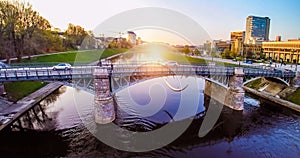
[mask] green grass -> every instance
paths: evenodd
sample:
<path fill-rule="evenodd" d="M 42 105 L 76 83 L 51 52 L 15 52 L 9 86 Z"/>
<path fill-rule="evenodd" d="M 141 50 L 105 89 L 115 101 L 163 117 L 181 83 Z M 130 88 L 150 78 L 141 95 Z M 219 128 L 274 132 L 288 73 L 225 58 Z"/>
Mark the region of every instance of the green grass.
<path fill-rule="evenodd" d="M 63 52 L 59 54 L 53 54 L 42 56 L 36 57 L 33 59 L 32 60 L 26 59 L 23 60 L 23 63 L 44 63 L 48 62 L 58 63 L 65 62 L 73 64 L 74 62 L 77 63 L 89 63 L 97 61 L 101 58 L 101 59 L 104 58 L 121 53 L 125 52 L 128 49 L 105 49 L 104 51 L 100 50 L 79 51 L 75 51 Z"/>
<path fill-rule="evenodd" d="M 289 96 L 287 99 L 287 100 L 299 105 L 300 105 L 300 88 L 296 88 L 298 89 L 290 95 Z"/>
<path fill-rule="evenodd" d="M 69 51 L 71 52 L 61 53 L 63 54 L 57 54 L 41 56 L 35 58 L 31 60 L 28 60 L 26 59 L 22 62 L 34 62 L 32 63 L 39 62 L 73 62 L 75 59 L 77 53 L 73 51 Z"/>
<path fill-rule="evenodd" d="M 25 59 L 24 58 L 23 63 L 17 63 L 21 65 L 28 63 L 55 63 L 66 62 L 72 64 L 79 62 L 80 63 L 89 63 L 94 62 L 99 60 L 99 58 L 104 58 L 118 54 L 127 51 L 127 49 L 106 49 L 103 51 L 99 50 L 83 51 L 84 52 L 73 51 L 63 52 L 59 54 L 54 54 L 42 56 L 37 57 L 31 60 Z M 12 82 L 10 83 L 5 83 L 5 85 L 4 85 L 8 95 L 8 99 L 15 102 L 16 101 L 25 97 L 30 94 L 46 85 L 48 83 L 40 82 Z"/>
<path fill-rule="evenodd" d="M 106 50 L 102 53 L 104 54 L 101 54 L 101 59 L 105 58 L 118 54 L 126 52 L 128 49 L 124 48 L 120 48 L 116 49 L 104 49 Z"/>
<path fill-rule="evenodd" d="M 258 90 L 260 88 L 262 80 L 261 78 L 258 79 L 253 81 L 246 84 L 245 86 L 250 88 Z"/>
<path fill-rule="evenodd" d="M 286 100 L 296 104 L 300 105 L 300 88 L 298 88 L 298 89 L 287 97 Z M 249 87 L 250 88 L 258 90 L 261 87 L 262 83 L 262 79 L 260 79 L 262 78 L 258 79 L 246 84 L 245 86 Z"/>
<path fill-rule="evenodd" d="M 189 56 L 185 56 L 180 54 L 171 53 L 167 53 L 162 57 L 165 59 L 171 61 L 176 61 L 180 64 L 206 64 L 206 61 L 204 59 L 194 58 Z"/>
<path fill-rule="evenodd" d="M 23 82 L 16 82 L 6 83 L 4 84 L 5 88 L 6 91 L 8 95 L 8 99 L 15 102 L 23 98 L 37 90 L 46 85 L 48 84 L 44 82 L 35 82 L 29 81 L 25 81 Z"/>
<path fill-rule="evenodd" d="M 168 60 L 171 60 L 176 61 L 180 64 L 192 64 L 194 65 L 207 64 L 211 61 L 203 59 L 191 57 L 192 56 L 186 56 L 182 54 L 177 54 L 173 53 L 171 54 L 165 55 L 164 58 Z M 239 65 L 228 63 L 216 61 L 214 61 L 216 65 L 227 66 L 237 66 Z"/>

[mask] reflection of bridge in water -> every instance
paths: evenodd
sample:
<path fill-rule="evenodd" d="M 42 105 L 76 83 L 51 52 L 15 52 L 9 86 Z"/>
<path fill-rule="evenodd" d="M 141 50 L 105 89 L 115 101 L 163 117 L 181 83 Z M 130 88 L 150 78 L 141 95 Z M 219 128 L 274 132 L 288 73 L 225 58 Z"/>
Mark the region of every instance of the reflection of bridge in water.
<path fill-rule="evenodd" d="M 299 87 L 300 83 L 300 74 L 290 71 L 284 71 L 273 69 L 226 67 L 222 66 L 190 65 L 166 65 L 149 63 L 151 64 L 121 64 L 101 66 L 76 66 L 71 69 L 73 70 L 65 70 L 55 71 L 50 67 L 20 68 L 2 69 L 0 72 L 0 82 L 33 81 L 37 81 L 60 82 L 65 85 L 75 87 L 89 92 L 95 94 L 95 105 L 96 122 L 101 123 L 108 123 L 115 119 L 115 112 L 112 98 L 112 94 L 130 85 L 146 79 L 165 76 L 179 75 L 184 76 L 188 75 L 201 76 L 206 80 L 204 93 L 216 100 L 229 107 L 236 110 L 243 110 L 244 98 L 245 93 L 242 87 L 247 82 L 263 77 L 270 77 L 275 78 L 289 86 Z M 2 93 L 4 92 L 2 84 Z"/>

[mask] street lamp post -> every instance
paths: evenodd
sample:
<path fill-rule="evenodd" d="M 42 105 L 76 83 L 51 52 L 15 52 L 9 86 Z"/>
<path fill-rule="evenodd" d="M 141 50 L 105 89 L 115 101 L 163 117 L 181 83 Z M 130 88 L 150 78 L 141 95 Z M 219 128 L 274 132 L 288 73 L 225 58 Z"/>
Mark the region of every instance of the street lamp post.
<path fill-rule="evenodd" d="M 242 48 L 242 61 L 244 61 L 244 50 L 245 48 L 243 43 Z"/>
<path fill-rule="evenodd" d="M 212 59 L 212 63 L 213 61 L 213 45 L 211 43 L 211 54 L 210 52 Z"/>
<path fill-rule="evenodd" d="M 239 46 L 238 52 L 239 50 L 239 68 L 240 66 L 241 56 L 243 53 L 243 40 L 240 44 L 242 48 L 242 52 Z"/>
<path fill-rule="evenodd" d="M 296 61 L 295 65 L 296 63 L 295 67 L 295 71 L 297 71 L 298 60 L 298 56 L 296 51 L 294 49 L 293 51 L 293 55 L 297 55 L 296 56 Z M 295 53 L 296 53 L 297 54 L 295 54 Z"/>

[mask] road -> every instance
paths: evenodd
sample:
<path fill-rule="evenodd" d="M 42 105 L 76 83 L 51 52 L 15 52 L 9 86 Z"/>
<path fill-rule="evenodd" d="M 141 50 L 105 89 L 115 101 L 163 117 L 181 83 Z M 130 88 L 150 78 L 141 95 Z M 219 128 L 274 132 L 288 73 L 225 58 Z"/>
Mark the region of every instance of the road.
<path fill-rule="evenodd" d="M 52 53 L 42 54 L 32 55 L 30 56 L 32 58 L 37 57 L 50 55 L 59 54 L 67 54 L 71 52 L 69 51 L 65 51 L 67 52 L 60 52 Z M 90 51 L 92 50 L 79 50 L 76 52 L 81 52 Z M 16 58 L 10 58 L 10 61 L 14 61 L 18 59 Z M 29 56 L 23 56 L 22 59 L 28 59 L 29 57 Z M 0 60 L 2 62 L 6 62 L 7 60 L 8 59 L 4 59 Z"/>
<path fill-rule="evenodd" d="M 230 59 L 214 58 L 213 59 L 210 57 L 193 56 L 192 56 L 190 57 L 193 57 L 203 59 L 209 61 L 216 61 L 239 65 L 240 62 L 240 65 L 246 66 L 261 67 L 268 65 L 268 64 L 265 63 L 263 66 L 262 63 L 255 63 L 251 64 L 243 63 L 242 61 L 238 62 L 240 61 L 234 61 Z M 282 65 L 282 67 L 280 63 L 277 63 L 273 62 L 272 67 L 276 67 L 276 68 L 284 70 L 285 69 L 295 71 L 296 67 L 296 65 L 294 64 L 290 64 Z M 297 71 L 299 72 L 300 67 L 298 68 L 297 66 Z"/>

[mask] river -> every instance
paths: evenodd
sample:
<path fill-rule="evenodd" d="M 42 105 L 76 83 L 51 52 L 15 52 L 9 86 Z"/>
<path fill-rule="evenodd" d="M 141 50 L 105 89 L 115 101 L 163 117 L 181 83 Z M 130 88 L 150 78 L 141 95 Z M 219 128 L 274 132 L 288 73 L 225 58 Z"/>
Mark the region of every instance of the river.
<path fill-rule="evenodd" d="M 81 90 L 65 86 L 62 87 L 42 102 L 42 106 L 44 114 L 36 108 L 39 117 L 35 117 L 31 111 L 30 116 L 30 121 L 27 116 L 23 116 L 21 120 L 25 129 L 21 130 L 15 128 L 11 131 L 2 132 L 0 136 L 0 149 L 1 157 L 123 157 L 232 157 L 236 158 L 241 157 L 247 158 L 258 157 L 286 157 L 291 158 L 300 157 L 300 115 L 297 113 L 277 105 L 247 95 L 245 99 L 245 108 L 243 112 L 237 112 L 219 104 L 203 94 L 204 81 L 201 77 L 189 76 L 170 76 L 147 80 L 133 85 L 118 92 L 114 97 L 117 117 L 114 122 L 117 126 L 130 131 L 147 133 L 165 127 L 165 124 L 181 122 L 188 119 L 193 118 L 193 120 L 183 134 L 166 146 L 154 150 L 143 152 L 131 152 L 119 150 L 108 145 L 99 140 L 94 136 L 101 128 L 95 124 L 93 115 L 94 109 L 93 101 L 94 101 L 93 95 Z M 214 126 L 207 135 L 201 138 L 197 134 L 204 119 L 208 113 L 207 111 L 210 106 L 214 106 L 223 107 L 222 112 Z M 163 103 L 159 108 L 158 103 L 153 105 L 150 111 L 153 110 L 154 114 L 150 115 L 132 105 L 132 101 L 141 105 L 147 105 L 156 97 L 160 98 L 162 94 L 166 97 Z M 179 113 L 180 106 L 185 106 L 181 115 L 175 117 L 176 113 Z M 122 137 L 123 141 L 130 144 L 130 140 Z M 197 104 L 197 107 L 191 107 L 192 103 Z M 198 91 L 197 95 L 192 91 L 194 90 Z M 177 88 L 183 89 L 178 93 Z M 105 136 L 110 138 L 110 133 Z M 186 87 L 185 83 L 189 83 Z"/>

